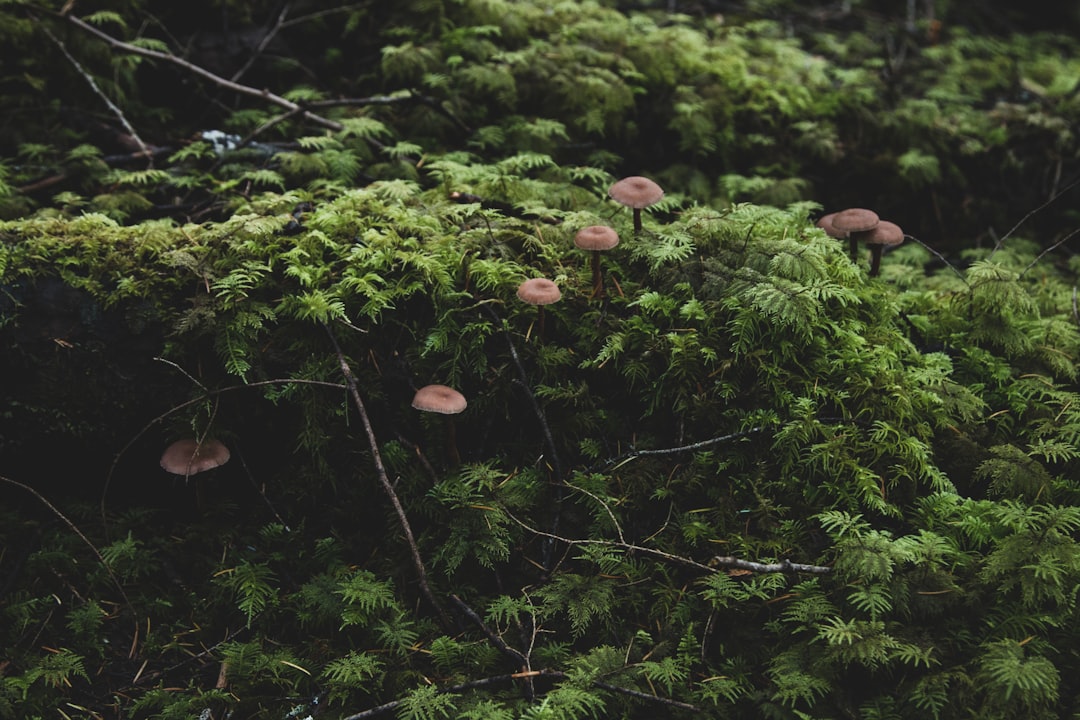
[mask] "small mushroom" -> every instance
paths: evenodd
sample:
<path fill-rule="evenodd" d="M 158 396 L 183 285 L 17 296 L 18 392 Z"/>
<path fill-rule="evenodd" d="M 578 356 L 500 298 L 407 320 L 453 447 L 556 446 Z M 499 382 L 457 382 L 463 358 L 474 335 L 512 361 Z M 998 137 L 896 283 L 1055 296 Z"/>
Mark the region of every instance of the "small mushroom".
<path fill-rule="evenodd" d="M 879 216 L 873 211 L 862 208 L 850 208 L 833 214 L 830 219 L 831 227 L 836 231 L 844 234 L 843 237 L 848 237 L 850 254 L 853 262 L 857 261 L 858 255 L 858 245 L 859 239 L 856 234 L 872 230 L 880 221 Z"/>
<path fill-rule="evenodd" d="M 185 438 L 174 442 L 166 448 L 160 460 L 161 467 L 169 473 L 187 478 L 224 465 L 232 457 L 229 449 L 217 439 L 204 439 L 200 441 L 193 438 Z M 196 506 L 201 514 L 204 509 L 203 485 L 205 475 L 195 479 Z"/>
<path fill-rule="evenodd" d="M 845 239 L 848 237 L 848 233 L 837 230 L 832 224 L 832 220 L 838 213 L 830 213 L 823 216 L 817 221 L 816 226 L 824 231 L 830 237 L 838 239 Z"/>
<path fill-rule="evenodd" d="M 412 407 L 424 412 L 430 412 L 449 416 L 463 412 L 467 406 L 466 398 L 459 392 L 447 386 L 438 384 L 433 384 L 422 387 L 415 393 L 412 403 Z M 446 451 L 449 458 L 454 465 L 460 464 L 460 457 L 457 450 L 454 424 L 451 418 L 445 417 Z"/>
<path fill-rule="evenodd" d="M 602 275 L 600 263 L 600 253 L 611 249 L 619 244 L 619 237 L 615 230 L 607 226 L 596 225 L 583 228 L 576 233 L 574 240 L 575 246 L 583 250 L 590 251 L 592 255 L 591 263 L 593 276 L 592 280 L 593 288 L 592 296 L 602 297 L 604 292 Z"/>
<path fill-rule="evenodd" d="M 885 248 L 898 246 L 904 242 L 904 233 L 900 227 L 890 221 L 880 221 L 875 227 L 868 231 L 859 233 L 859 239 L 871 250 L 871 259 L 870 276 L 875 277 L 879 275 L 881 258 Z"/>
<path fill-rule="evenodd" d="M 642 231 L 641 210 L 657 203 L 664 197 L 664 191 L 658 184 L 647 178 L 640 176 L 629 176 L 614 183 L 609 189 L 609 196 L 617 202 L 633 209 L 634 232 L 636 236 Z"/>
<path fill-rule="evenodd" d="M 528 304 L 537 306 L 537 316 L 538 335 L 543 338 L 545 313 L 544 305 L 555 303 L 561 299 L 561 292 L 554 282 L 545 278 L 532 278 L 524 281 L 518 288 L 517 296 L 520 300 Z"/>

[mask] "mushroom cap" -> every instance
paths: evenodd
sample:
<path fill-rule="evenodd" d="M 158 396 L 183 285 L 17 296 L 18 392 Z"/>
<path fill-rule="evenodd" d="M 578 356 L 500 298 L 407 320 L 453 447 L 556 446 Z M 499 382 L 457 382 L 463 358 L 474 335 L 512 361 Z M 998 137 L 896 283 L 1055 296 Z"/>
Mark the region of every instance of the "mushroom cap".
<path fill-rule="evenodd" d="M 162 456 L 160 462 L 161 467 L 171 474 L 189 476 L 218 467 L 226 463 L 230 459 L 231 453 L 224 444 L 215 439 L 204 439 L 201 443 L 193 438 L 187 438 L 176 441 L 167 447 Z"/>
<path fill-rule="evenodd" d="M 518 298 L 524 302 L 534 305 L 546 305 L 559 301 L 562 293 L 554 282 L 545 278 L 532 278 L 524 281 L 518 288 L 517 293 Z"/>
<path fill-rule="evenodd" d="M 583 228 L 576 233 L 574 240 L 575 246 L 580 249 L 594 251 L 604 251 L 612 249 L 619 244 L 619 237 L 615 230 L 607 226 L 596 225 Z"/>
<path fill-rule="evenodd" d="M 834 229 L 844 233 L 863 232 L 874 228 L 879 222 L 879 216 L 873 211 L 862 208 L 851 208 L 835 213 L 831 219 L 831 224 Z"/>
<path fill-rule="evenodd" d="M 868 246 L 872 246 L 893 247 L 902 244 L 904 240 L 904 234 L 901 228 L 897 225 L 888 221 L 880 221 L 875 227 L 870 230 L 859 234 L 859 239 Z"/>
<path fill-rule="evenodd" d="M 664 196 L 664 192 L 658 184 L 647 178 L 640 176 L 629 176 L 614 183 L 609 190 L 610 197 L 623 205 L 636 209 L 641 209 L 652 205 L 660 201 Z"/>
<path fill-rule="evenodd" d="M 417 391 L 412 402 L 412 407 L 421 411 L 445 414 L 457 414 L 465 410 L 467 406 L 466 398 L 459 392 L 447 386 L 438 384 L 432 384 L 421 388 Z"/>
<path fill-rule="evenodd" d="M 833 226 L 832 221 L 837 214 L 838 213 L 830 213 L 823 216 L 817 221 L 816 226 L 824 231 L 828 235 L 831 237 L 840 239 L 848 237 L 848 233 L 838 230 Z"/>

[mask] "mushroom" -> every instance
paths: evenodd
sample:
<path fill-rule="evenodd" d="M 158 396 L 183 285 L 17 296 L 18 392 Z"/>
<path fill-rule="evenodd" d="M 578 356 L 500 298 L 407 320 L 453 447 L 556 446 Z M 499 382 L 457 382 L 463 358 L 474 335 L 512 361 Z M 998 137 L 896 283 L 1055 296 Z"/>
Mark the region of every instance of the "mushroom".
<path fill-rule="evenodd" d="M 642 229 L 641 210 L 659 202 L 664 196 L 664 192 L 658 184 L 647 178 L 640 176 L 629 176 L 614 183 L 609 190 L 609 196 L 617 202 L 633 209 L 634 231 L 635 235 L 640 234 Z"/>
<path fill-rule="evenodd" d="M 421 411 L 447 415 L 459 414 L 467 408 L 466 398 L 459 392 L 447 386 L 439 384 L 431 384 L 421 388 L 415 393 L 412 403 L 412 407 Z M 460 464 L 460 457 L 457 451 L 454 424 L 448 416 L 445 420 L 446 444 L 446 451 L 449 458 L 455 465 Z"/>
<path fill-rule="evenodd" d="M 868 231 L 859 233 L 859 238 L 871 250 L 871 259 L 870 276 L 875 277 L 879 275 L 881 257 L 885 248 L 898 246 L 904 242 L 904 233 L 900 227 L 890 221 L 880 221 L 875 227 Z"/>
<path fill-rule="evenodd" d="M 537 306 L 537 314 L 538 334 L 542 339 L 544 330 L 544 306 L 556 302 L 561 299 L 561 292 L 554 282 L 545 278 L 532 278 L 524 281 L 518 288 L 517 297 L 523 302 Z"/>
<path fill-rule="evenodd" d="M 193 438 L 185 438 L 174 442 L 166 448 L 160 460 L 161 467 L 169 473 L 187 478 L 224 465 L 232 457 L 229 450 L 221 441 L 214 439 L 197 440 Z M 200 514 L 204 509 L 203 486 L 204 477 L 198 477 L 195 484 L 196 504 Z"/>
<path fill-rule="evenodd" d="M 832 224 L 832 220 L 838 213 L 830 213 L 823 216 L 817 221 L 816 226 L 824 231 L 830 237 L 838 239 L 846 239 L 848 234 L 837 230 Z"/>
<path fill-rule="evenodd" d="M 850 243 L 849 248 L 852 261 L 857 261 L 858 253 L 858 240 L 857 233 L 865 232 L 874 228 L 880 221 L 878 215 L 871 210 L 860 208 L 850 208 L 833 214 L 830 218 L 830 224 L 833 229 L 843 235 L 837 237 L 848 237 Z"/>
<path fill-rule="evenodd" d="M 592 253 L 591 263 L 593 276 L 592 280 L 593 288 L 592 296 L 603 296 L 603 279 L 600 264 L 600 252 L 612 249 L 619 244 L 619 238 L 615 230 L 607 226 L 596 225 L 583 228 L 576 233 L 574 240 L 575 246 Z"/>

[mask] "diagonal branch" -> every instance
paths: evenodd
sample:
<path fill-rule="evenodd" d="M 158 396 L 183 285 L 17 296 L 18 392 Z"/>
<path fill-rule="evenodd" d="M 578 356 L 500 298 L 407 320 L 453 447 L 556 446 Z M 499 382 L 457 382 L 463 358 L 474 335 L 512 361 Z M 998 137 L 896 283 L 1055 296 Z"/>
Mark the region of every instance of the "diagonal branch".
<path fill-rule="evenodd" d="M 140 155 L 148 159 L 152 165 L 154 154 L 142 139 L 118 106 L 102 91 L 94 79 L 68 50 L 62 41 L 53 34 L 45 24 L 40 24 L 45 33 L 88 84 L 93 92 L 107 105 L 109 109 L 118 119 L 138 146 L 140 150 Z"/>
<path fill-rule="evenodd" d="M 711 574 L 717 573 L 716 566 L 730 567 L 760 572 L 783 572 L 787 573 L 802 572 L 814 574 L 827 574 L 832 572 L 832 568 L 825 566 L 819 566 L 796 563 L 785 560 L 778 563 L 766 564 L 742 560 L 729 556 L 717 556 L 711 559 L 710 564 L 706 565 L 691 559 L 652 548 L 619 541 L 600 539 L 574 539 L 562 537 L 533 528 L 514 516 L 505 507 L 501 510 L 513 521 L 524 529 L 539 536 L 553 539 L 571 546 L 592 545 L 600 545 L 649 556 L 702 571 Z"/>
<path fill-rule="evenodd" d="M 374 432 L 363 401 L 359 393 L 356 379 L 336 338 L 329 326 L 323 325 L 334 347 L 349 392 L 359 413 L 368 441 L 378 480 L 392 505 L 408 545 L 421 592 L 436 611 L 444 629 L 448 630 L 452 627 L 452 623 L 428 584 L 426 570 L 407 516 L 385 468 Z"/>
<path fill-rule="evenodd" d="M 171 53 L 144 48 L 118 39 L 98 29 L 76 17 L 69 15 L 65 18 L 75 26 L 101 40 L 113 48 L 124 52 L 173 64 L 205 79 L 225 89 L 275 105 L 288 111 L 297 113 L 305 119 L 330 130 L 339 131 L 344 128 L 342 124 L 306 110 L 302 106 L 266 89 L 262 90 L 227 79 L 179 57 Z"/>

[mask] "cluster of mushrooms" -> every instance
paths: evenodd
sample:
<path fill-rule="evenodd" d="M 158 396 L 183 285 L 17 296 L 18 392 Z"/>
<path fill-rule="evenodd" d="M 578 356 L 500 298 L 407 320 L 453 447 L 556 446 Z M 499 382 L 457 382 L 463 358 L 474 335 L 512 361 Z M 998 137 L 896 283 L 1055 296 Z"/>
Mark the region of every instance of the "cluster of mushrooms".
<path fill-rule="evenodd" d="M 876 212 L 862 208 L 850 208 L 838 212 L 827 214 L 818 220 L 817 225 L 830 236 L 839 239 L 848 239 L 850 244 L 849 248 L 852 261 L 857 261 L 858 249 L 860 242 L 871 250 L 870 276 L 875 278 L 879 274 L 882 254 L 885 249 L 897 246 L 904 242 L 904 234 L 900 227 L 891 222 L 881 220 Z"/>
<path fill-rule="evenodd" d="M 629 176 L 614 183 L 609 190 L 609 196 L 617 202 L 632 209 L 635 237 L 642 231 L 641 211 L 659 202 L 664 196 L 664 191 L 656 182 L 641 176 Z M 592 289 L 591 297 L 603 297 L 605 291 L 601 263 L 601 253 L 612 249 L 619 244 L 620 238 L 614 229 L 605 225 L 593 225 L 582 228 L 575 234 L 574 241 L 576 247 L 591 253 Z M 523 282 L 516 292 L 519 300 L 538 307 L 537 326 L 538 335 L 542 337 L 544 328 L 544 306 L 561 300 L 561 293 L 554 281 L 544 278 L 532 278 Z"/>
<path fill-rule="evenodd" d="M 816 224 L 830 236 L 839 239 L 849 238 L 852 261 L 856 261 L 860 242 L 871 250 L 870 277 L 879 275 L 881 255 L 884 249 L 900 245 L 904 239 L 903 231 L 894 223 L 881 220 L 875 212 L 861 208 L 851 208 L 823 216 Z M 161 467 L 170 473 L 189 477 L 223 465 L 231 457 L 228 448 L 218 440 L 186 438 L 175 442 L 166 449 L 161 459 Z M 641 210 L 659 202 L 665 196 L 662 188 L 652 180 L 641 176 L 631 176 L 619 180 L 610 187 L 609 194 L 613 200 L 632 209 L 635 236 L 642 232 Z M 614 229 L 604 224 L 581 228 L 574 237 L 575 246 L 591 253 L 592 297 L 603 297 L 604 286 L 600 254 L 617 246 L 620 238 Z M 445 385 L 434 384 L 420 388 L 414 396 L 412 407 L 421 411 L 447 415 L 458 414 L 467 408 L 467 400 L 461 393 Z M 561 292 L 556 283 L 546 277 L 526 279 L 518 288 L 517 295 L 521 301 L 537 307 L 537 334 L 542 337 L 544 330 L 544 306 L 561 300 Z M 453 423 L 448 418 L 446 424 L 448 453 L 452 462 L 458 462 Z"/>

